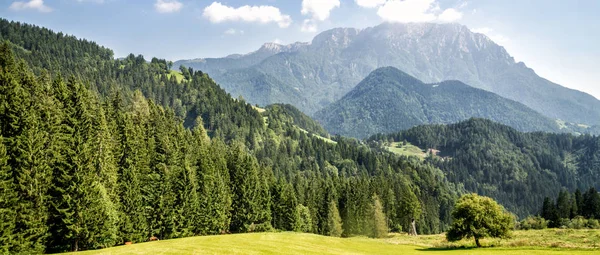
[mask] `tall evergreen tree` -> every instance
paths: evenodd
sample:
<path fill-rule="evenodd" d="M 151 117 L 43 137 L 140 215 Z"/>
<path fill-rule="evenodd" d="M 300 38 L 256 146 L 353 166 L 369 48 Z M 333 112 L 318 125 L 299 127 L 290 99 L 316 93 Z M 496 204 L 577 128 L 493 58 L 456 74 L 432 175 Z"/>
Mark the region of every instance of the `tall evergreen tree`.
<path fill-rule="evenodd" d="M 7 43 L 0 45 L 0 134 L 5 137 L 4 143 L 9 164 L 13 172 L 14 188 L 19 203 L 14 208 L 16 214 L 14 233 L 12 238 L 14 246 L 10 248 L 12 253 L 38 253 L 44 251 L 46 239 L 48 235 L 46 221 L 48 217 L 47 206 L 47 190 L 51 182 L 51 147 L 47 145 L 51 142 L 49 131 L 45 129 L 42 116 L 44 112 L 42 107 L 43 97 L 42 89 L 24 64 L 16 62 Z"/>
<path fill-rule="evenodd" d="M 87 90 L 80 84 L 71 79 L 67 84 L 67 97 L 62 98 L 66 116 L 65 120 L 64 161 L 55 168 L 52 196 L 53 201 L 51 213 L 52 231 L 51 250 L 79 250 L 112 246 L 116 241 L 116 228 L 118 220 L 117 207 L 114 202 L 116 195 L 111 193 L 100 180 L 100 176 L 107 177 L 114 174 L 114 164 L 111 160 L 112 155 L 106 143 L 95 139 L 106 135 L 108 131 L 106 125 L 100 125 L 101 133 L 97 130 L 94 124 L 93 107 L 94 103 Z M 117 183 L 113 183 L 113 192 Z M 106 182 L 112 182 L 109 178 Z"/>
<path fill-rule="evenodd" d="M 17 214 L 16 216 L 17 195 L 15 191 L 12 168 L 8 164 L 9 161 L 6 148 L 4 144 L 4 139 L 0 135 L 0 254 L 6 254 L 10 253 L 16 245 L 14 237 L 15 233 Z"/>
<path fill-rule="evenodd" d="M 561 190 L 559 194 L 556 203 L 556 207 L 559 219 L 567 219 L 570 217 L 571 213 L 571 207 L 572 205 L 568 191 L 564 190 Z"/>
<path fill-rule="evenodd" d="M 596 189 L 592 187 L 587 191 L 584 193 L 583 198 L 583 207 L 582 212 L 584 217 L 589 218 L 591 218 L 600 219 L 600 195 Z"/>
<path fill-rule="evenodd" d="M 577 210 L 576 216 L 580 216 L 583 214 L 582 211 L 584 206 L 583 202 L 583 196 L 580 189 L 576 189 L 575 193 L 574 194 L 574 198 Z"/>
<path fill-rule="evenodd" d="M 235 232 L 243 232 L 252 231 L 251 226 L 259 224 L 270 224 L 270 219 L 263 217 L 270 208 L 265 207 L 269 205 L 263 201 L 268 198 L 268 191 L 266 185 L 259 178 L 259 167 L 255 159 L 249 155 L 242 144 L 237 143 L 232 146 L 229 152 L 227 165 L 230 173 L 232 192 L 232 209 L 231 230 Z"/>
<path fill-rule="evenodd" d="M 373 194 L 372 203 L 370 208 L 371 212 L 370 224 L 370 231 L 369 236 L 375 238 L 382 238 L 387 236 L 388 234 L 387 220 L 386 216 L 383 211 L 383 207 L 378 196 Z"/>
<path fill-rule="evenodd" d="M 329 204 L 328 208 L 327 229 L 327 235 L 335 237 L 339 237 L 343 234 L 342 221 L 335 201 L 332 200 Z"/>
<path fill-rule="evenodd" d="M 297 201 L 291 185 L 288 184 L 280 180 L 276 184 L 271 187 L 272 193 L 271 191 L 272 202 L 271 206 L 272 220 L 272 225 L 274 228 L 289 231 L 295 230 L 299 220 L 298 210 L 296 209 L 297 205 Z"/>
<path fill-rule="evenodd" d="M 119 234 L 123 242 L 139 242 L 143 241 L 149 237 L 147 222 L 144 213 L 144 207 L 142 193 L 142 172 L 149 172 L 141 170 L 149 167 L 149 162 L 146 160 L 148 153 L 142 130 L 142 123 L 138 122 L 136 126 L 129 114 L 126 114 L 119 94 L 115 94 L 110 104 L 105 105 L 108 110 L 111 117 L 109 122 L 111 129 L 115 135 L 115 148 L 114 153 L 118 166 L 118 193 L 120 209 Z"/>

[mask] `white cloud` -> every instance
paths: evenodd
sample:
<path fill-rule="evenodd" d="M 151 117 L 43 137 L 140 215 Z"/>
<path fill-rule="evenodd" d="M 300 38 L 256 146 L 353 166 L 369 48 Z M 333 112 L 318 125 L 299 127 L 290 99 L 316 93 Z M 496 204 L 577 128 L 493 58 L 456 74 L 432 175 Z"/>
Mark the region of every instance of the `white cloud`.
<path fill-rule="evenodd" d="M 366 8 L 373 8 L 378 7 L 386 3 L 386 0 L 355 0 L 355 3 L 360 6 Z"/>
<path fill-rule="evenodd" d="M 91 2 L 101 4 L 105 2 L 105 0 L 78 0 L 76 1 L 81 3 L 86 2 Z"/>
<path fill-rule="evenodd" d="M 156 11 L 160 13 L 172 13 L 180 11 L 183 6 L 184 5 L 180 2 L 176 0 L 157 0 L 155 4 L 154 5 Z"/>
<path fill-rule="evenodd" d="M 443 10 L 440 7 L 437 0 L 355 0 L 355 3 L 360 6 L 366 8 L 374 8 L 378 7 L 377 13 L 384 21 L 391 22 L 409 23 L 410 22 L 453 22 L 459 20 L 463 17 L 463 13 L 459 9 L 466 7 L 466 2 L 463 2 L 458 8 L 450 8 Z"/>
<path fill-rule="evenodd" d="M 229 35 L 234 35 L 238 34 L 243 35 L 245 32 L 242 30 L 237 30 L 233 28 L 231 28 L 227 30 L 224 33 L 224 34 Z"/>
<path fill-rule="evenodd" d="M 45 12 L 45 13 L 54 11 L 53 10 L 53 9 L 44 4 L 44 0 L 32 0 L 28 1 L 16 1 L 11 4 L 9 8 L 10 9 L 16 11 L 24 10 L 28 9 L 32 9 L 36 10 L 40 12 Z"/>
<path fill-rule="evenodd" d="M 301 14 L 306 15 L 310 15 L 313 20 L 324 21 L 330 16 L 330 12 L 335 8 L 340 6 L 340 0 L 302 0 L 302 7 Z"/>
<path fill-rule="evenodd" d="M 310 16 L 310 18 L 304 20 L 300 30 L 303 32 L 316 32 L 318 28 L 316 23 L 324 21 L 328 19 L 332 10 L 336 8 L 340 7 L 340 0 L 303 0 L 302 5 L 301 14 L 306 16 Z"/>
<path fill-rule="evenodd" d="M 312 33 L 317 31 L 317 25 L 315 21 L 310 19 L 305 19 L 303 22 L 301 29 L 302 32 L 307 32 Z"/>
<path fill-rule="evenodd" d="M 379 8 L 377 13 L 380 17 L 386 21 L 393 22 L 400 22 L 404 23 L 413 22 L 430 22 L 436 20 L 436 14 L 432 13 L 432 9 L 435 8 L 434 4 L 435 0 L 406 0 L 402 1 L 398 0 L 389 0 L 383 5 Z"/>
<path fill-rule="evenodd" d="M 451 8 L 445 10 L 438 16 L 438 20 L 442 22 L 453 22 L 461 19 L 463 15 L 463 14 L 455 9 Z"/>
<path fill-rule="evenodd" d="M 292 22 L 291 16 L 282 14 L 278 8 L 271 6 L 249 6 L 247 5 L 236 8 L 224 5 L 219 2 L 214 2 L 203 10 L 203 16 L 213 23 L 220 23 L 230 21 L 254 22 L 263 24 L 270 23 L 277 23 L 279 27 L 284 28 L 288 27 Z"/>
<path fill-rule="evenodd" d="M 277 37 L 274 41 L 273 39 L 273 43 L 283 45 L 283 41 L 278 38 Z"/>

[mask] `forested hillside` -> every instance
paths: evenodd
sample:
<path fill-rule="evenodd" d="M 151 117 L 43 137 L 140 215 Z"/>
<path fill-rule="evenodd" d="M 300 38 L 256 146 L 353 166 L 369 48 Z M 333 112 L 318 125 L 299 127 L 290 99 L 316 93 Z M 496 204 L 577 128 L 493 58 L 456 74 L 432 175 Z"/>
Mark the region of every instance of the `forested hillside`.
<path fill-rule="evenodd" d="M 563 187 L 573 192 L 577 189 L 586 190 L 591 187 L 600 188 L 600 140 L 598 136 L 542 133 L 522 133 L 510 127 L 482 119 L 473 119 L 456 124 L 420 126 L 394 134 L 373 136 L 370 140 L 374 145 L 388 141 L 407 141 L 424 149 L 432 148 L 440 151 L 437 156 L 429 156 L 425 161 L 441 169 L 445 173 L 448 180 L 470 191 L 495 198 L 512 212 L 522 216 L 539 213 L 544 197 L 556 197 Z"/>
<path fill-rule="evenodd" d="M 306 131 L 326 137 L 329 135 L 325 129 L 317 122 L 308 116 L 303 113 L 295 107 L 291 105 L 287 104 L 274 104 L 266 107 L 268 111 L 266 114 L 268 118 L 272 120 L 269 124 L 273 128 L 278 128 L 274 125 L 289 124 L 293 124 Z M 273 123 L 278 121 L 282 122 L 284 123 Z M 277 116 L 270 116 L 272 115 L 279 115 Z"/>
<path fill-rule="evenodd" d="M 93 249 L 118 245 L 128 241 L 141 242 L 153 237 L 164 239 L 198 235 L 262 231 L 274 229 L 348 236 L 373 234 L 373 226 L 382 224 L 395 231 L 406 229 L 414 218 L 420 233 L 436 233 L 445 230 L 450 220 L 449 213 L 457 193 L 439 170 L 420 161 L 373 150 L 351 139 L 336 137 L 333 142 L 312 134 L 322 134 L 322 128 L 289 106 L 271 106 L 263 115 L 242 100 L 233 99 L 204 73 L 190 69 L 182 69 L 183 80 L 179 81 L 167 61 L 131 55 L 122 60 L 111 60 L 112 52 L 93 43 L 57 34 L 42 28 L 2 20 L 0 34 L 5 41 L 0 48 L 0 225 L 0 253 L 33 253 Z"/>
<path fill-rule="evenodd" d="M 427 84 L 393 67 L 383 67 L 372 72 L 351 91 L 338 101 L 331 104 L 315 114 L 315 118 L 321 122 L 327 130 L 333 134 L 362 138 L 379 133 L 389 133 L 407 129 L 418 125 L 429 124 L 449 124 L 475 117 L 490 119 L 516 128 L 522 131 L 539 131 L 560 132 L 559 127 L 556 122 L 517 102 L 503 98 L 493 93 L 471 87 L 459 81 L 447 81 L 431 84 Z"/>

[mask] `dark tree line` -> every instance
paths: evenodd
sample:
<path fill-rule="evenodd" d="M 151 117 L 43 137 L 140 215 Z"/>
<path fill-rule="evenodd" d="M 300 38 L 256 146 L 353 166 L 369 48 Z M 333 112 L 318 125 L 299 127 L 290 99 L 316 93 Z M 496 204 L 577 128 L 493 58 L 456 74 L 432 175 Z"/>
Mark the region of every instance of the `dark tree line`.
<path fill-rule="evenodd" d="M 600 194 L 595 188 L 591 188 L 583 193 L 578 189 L 573 194 L 565 190 L 562 190 L 554 202 L 548 197 L 544 199 L 540 212 L 541 217 L 549 221 L 549 227 L 560 227 L 563 225 L 561 220 L 569 219 L 573 219 L 577 217 L 582 217 L 588 219 L 600 219 Z"/>

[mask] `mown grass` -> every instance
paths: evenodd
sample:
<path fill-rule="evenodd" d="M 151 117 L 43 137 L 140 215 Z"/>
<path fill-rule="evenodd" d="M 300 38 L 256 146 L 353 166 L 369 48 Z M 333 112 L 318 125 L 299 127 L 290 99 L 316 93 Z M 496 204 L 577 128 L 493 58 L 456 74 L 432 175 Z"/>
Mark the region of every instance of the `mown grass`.
<path fill-rule="evenodd" d="M 511 238 L 507 239 L 489 238 L 481 240 L 481 244 L 486 247 L 531 247 L 579 249 L 595 249 L 600 255 L 600 230 L 584 229 L 579 230 L 569 229 L 547 229 L 543 230 L 514 231 Z M 463 240 L 459 242 L 447 242 L 443 234 L 439 235 L 426 235 L 415 237 L 411 237 L 401 234 L 394 234 L 386 241 L 398 244 L 414 245 L 438 249 L 473 248 L 475 245 L 473 240 Z"/>
<path fill-rule="evenodd" d="M 387 146 L 386 147 L 389 151 L 398 155 L 409 156 L 415 156 L 424 159 L 425 155 L 424 151 L 420 148 L 416 146 L 409 143 L 405 143 L 407 144 L 399 147 L 398 145 L 401 143 L 395 142 L 394 142 Z"/>
<path fill-rule="evenodd" d="M 182 73 L 178 71 L 173 70 L 172 69 L 168 75 L 167 73 L 167 78 L 171 79 L 169 78 L 174 75 L 176 78 L 176 79 L 180 84 L 184 79 L 184 77 Z"/>
<path fill-rule="evenodd" d="M 337 142 L 332 140 L 329 138 L 324 137 L 314 133 L 312 135 L 326 142 L 333 144 L 337 144 Z M 308 134 L 309 132 L 306 130 L 297 126 L 294 127 L 298 128 L 301 132 Z"/>
<path fill-rule="evenodd" d="M 514 233 L 514 238 L 505 240 L 495 239 L 485 239 L 482 243 L 488 248 L 475 248 L 471 240 L 459 242 L 455 244 L 446 242 L 443 235 L 432 235 L 415 237 L 402 234 L 393 234 L 387 239 L 371 239 L 363 237 L 345 238 L 335 238 L 316 235 L 287 232 L 281 233 L 259 233 L 196 237 L 160 241 L 116 247 L 100 250 L 81 252 L 77 254 L 119 255 L 124 254 L 410 254 L 485 254 L 509 254 L 522 255 L 543 254 L 547 255 L 560 254 L 600 254 L 598 243 L 600 239 L 600 230 L 541 230 L 539 231 L 518 231 Z"/>

